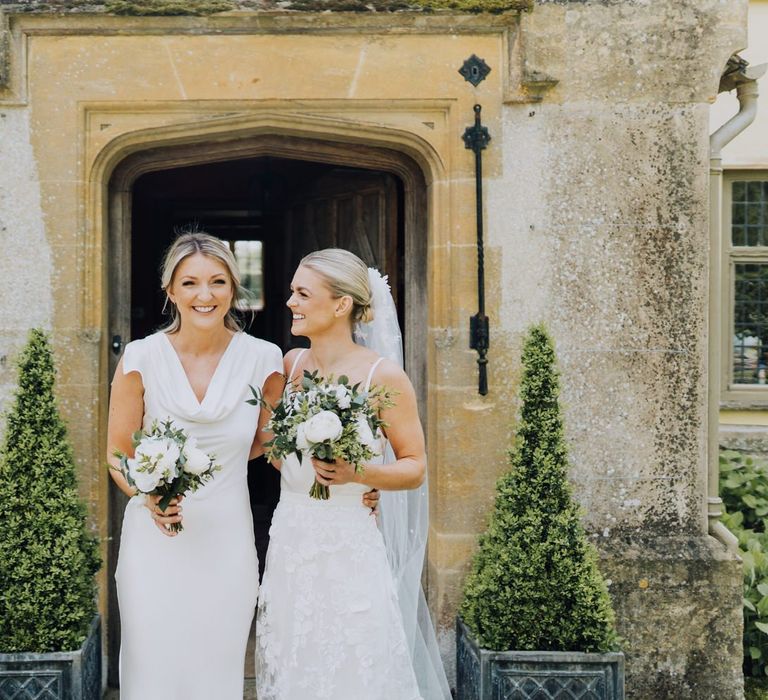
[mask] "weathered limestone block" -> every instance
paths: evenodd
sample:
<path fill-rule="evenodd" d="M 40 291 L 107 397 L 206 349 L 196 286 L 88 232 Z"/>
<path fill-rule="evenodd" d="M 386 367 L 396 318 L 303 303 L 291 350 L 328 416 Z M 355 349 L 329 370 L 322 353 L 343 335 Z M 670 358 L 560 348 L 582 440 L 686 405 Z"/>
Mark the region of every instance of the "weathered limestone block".
<path fill-rule="evenodd" d="M 49 245 L 47 240 L 38 180 L 38 170 L 30 140 L 29 116 L 27 110 L 14 108 L 0 108 L 0 252 L 0 372 L 0 416 L 15 389 L 17 374 L 14 358 L 27 340 L 27 330 L 32 327 L 51 328 L 52 308 L 51 280 L 53 272 Z"/>
<path fill-rule="evenodd" d="M 743 681 L 740 664 L 742 619 L 740 586 L 733 586 L 735 580 L 741 580 L 741 564 L 728 554 L 724 546 L 707 536 L 670 536 L 645 540 L 619 537 L 597 543 L 602 556 L 601 569 L 610 581 L 610 591 L 617 615 L 619 633 L 625 640 L 623 648 L 627 658 L 627 697 L 636 700 L 740 700 L 743 696 Z"/>
<path fill-rule="evenodd" d="M 720 425 L 719 442 L 721 448 L 738 451 L 764 459 L 768 459 L 768 431 L 764 425 Z"/>
<path fill-rule="evenodd" d="M 546 101 L 571 102 L 594 100 L 610 102 L 618 100 L 639 101 L 701 102 L 714 100 L 721 74 L 728 56 L 746 46 L 746 17 L 748 0 L 682 0 L 659 2 L 640 0 L 536 0 L 534 11 L 523 15 L 527 65 L 529 70 L 540 70 L 558 79 L 558 84 L 547 94 Z"/>

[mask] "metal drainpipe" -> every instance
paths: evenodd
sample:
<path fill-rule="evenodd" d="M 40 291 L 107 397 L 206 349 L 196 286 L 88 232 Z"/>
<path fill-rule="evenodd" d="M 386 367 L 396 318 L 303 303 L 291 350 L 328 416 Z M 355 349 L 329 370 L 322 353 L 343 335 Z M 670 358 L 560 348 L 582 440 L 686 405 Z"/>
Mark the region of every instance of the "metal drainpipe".
<path fill-rule="evenodd" d="M 720 83 L 720 92 L 736 89 L 740 107 L 738 113 L 714 132 L 710 137 L 710 211 L 709 322 L 708 345 L 709 360 L 708 367 L 708 495 L 707 499 L 708 533 L 733 550 L 738 552 L 738 540 L 719 520 L 722 513 L 722 500 L 719 495 L 719 418 L 722 371 L 722 308 L 722 188 L 723 172 L 721 150 L 753 122 L 757 111 L 758 86 L 756 81 L 766 72 L 766 64 L 749 68 L 747 62 L 735 55 L 729 61 Z"/>

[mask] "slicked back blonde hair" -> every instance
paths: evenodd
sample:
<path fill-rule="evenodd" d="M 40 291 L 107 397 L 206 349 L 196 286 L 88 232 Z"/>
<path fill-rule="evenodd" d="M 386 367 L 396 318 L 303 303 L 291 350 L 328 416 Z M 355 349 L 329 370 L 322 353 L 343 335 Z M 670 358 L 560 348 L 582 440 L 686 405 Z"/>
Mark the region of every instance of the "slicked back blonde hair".
<path fill-rule="evenodd" d="M 227 269 L 233 289 L 232 303 L 224 321 L 226 328 L 235 332 L 243 330 L 243 325 L 233 311 L 247 294 L 241 284 L 241 277 L 237 262 L 227 243 L 216 237 L 201 231 L 185 232 L 178 236 L 166 252 L 161 269 L 161 287 L 168 295 L 176 271 L 181 262 L 192 255 L 200 253 L 223 264 Z M 170 308 L 171 322 L 161 330 L 167 333 L 176 333 L 181 328 L 181 318 L 176 306 L 167 297 L 166 304 Z"/>
<path fill-rule="evenodd" d="M 373 310 L 371 306 L 371 293 L 367 265 L 355 254 L 347 250 L 336 248 L 328 248 L 308 254 L 300 261 L 300 265 L 314 271 L 322 277 L 334 297 L 351 296 L 353 303 L 351 315 L 351 323 L 373 321 Z"/>

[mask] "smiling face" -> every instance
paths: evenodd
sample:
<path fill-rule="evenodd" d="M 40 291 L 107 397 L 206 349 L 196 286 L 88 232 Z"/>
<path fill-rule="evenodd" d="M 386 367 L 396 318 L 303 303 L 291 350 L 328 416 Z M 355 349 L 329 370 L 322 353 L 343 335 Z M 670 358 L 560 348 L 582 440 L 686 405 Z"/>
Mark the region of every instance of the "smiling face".
<path fill-rule="evenodd" d="M 291 335 L 310 337 L 331 328 L 343 318 L 348 315 L 351 308 L 351 298 L 347 296 L 339 297 L 333 296 L 324 277 L 318 273 L 306 267 L 299 266 L 291 283 L 291 295 L 286 303 L 292 313 Z"/>
<path fill-rule="evenodd" d="M 183 259 L 175 269 L 171 283 L 167 291 L 168 297 L 177 306 L 182 326 L 189 325 L 201 328 L 210 329 L 222 324 L 232 304 L 234 288 L 227 267 L 219 260 L 200 253 L 196 253 Z"/>

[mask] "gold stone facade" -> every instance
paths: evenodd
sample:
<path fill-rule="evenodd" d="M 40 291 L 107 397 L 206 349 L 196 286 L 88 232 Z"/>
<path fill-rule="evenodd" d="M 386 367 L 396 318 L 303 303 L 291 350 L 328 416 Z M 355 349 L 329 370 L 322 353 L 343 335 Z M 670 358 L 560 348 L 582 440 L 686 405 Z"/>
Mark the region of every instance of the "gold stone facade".
<path fill-rule="evenodd" d="M 691 570 L 730 600 L 721 626 L 732 626 L 739 567 L 706 534 L 706 343 L 702 341 L 706 304 L 706 113 L 722 64 L 743 38 L 743 2 L 667 2 L 640 10 L 635 3 L 543 3 L 529 14 L 471 15 L 445 14 L 233 13 L 204 18 L 128 18 L 103 15 L 9 13 L 9 84 L 0 94 L 1 163 L 17 175 L 0 179 L 0 221 L 8 232 L 29 242 L 1 264 L 4 276 L 19 271 L 38 280 L 17 304 L 35 307 L 12 314 L 3 332 L 3 354 L 13 356 L 31 319 L 52 329 L 59 368 L 59 394 L 76 450 L 83 492 L 102 537 L 108 536 L 108 481 L 104 460 L 107 397 L 113 358 L 110 348 L 121 281 L 116 250 L 125 245 L 132 184 L 141 174 L 184 165 L 266 156 L 381 169 L 398 175 L 404 186 L 406 270 L 423 272 L 423 280 L 410 277 L 406 316 L 407 362 L 416 384 L 428 433 L 431 523 L 426 584 L 449 668 L 453 621 L 464 575 L 513 434 L 520 339 L 526 324 L 544 319 L 560 346 L 574 481 L 614 581 L 621 631 L 629 640 L 631 697 L 692 697 L 714 697 L 679 688 L 723 689 L 720 698 L 739 697 L 738 663 L 722 655 L 707 669 L 691 670 L 697 643 L 683 641 L 654 659 L 660 641 L 681 618 Z M 486 292 L 491 331 L 489 396 L 477 395 L 476 354 L 468 349 L 468 317 L 477 311 L 474 159 L 460 138 L 478 102 L 493 139 L 483 158 L 486 187 Z M 472 53 L 492 66 L 487 79 L 474 88 L 457 71 Z M 687 551 L 692 563 L 671 562 L 649 540 Z M 684 76 L 671 69 L 665 57 L 690 49 Z M 4 401 L 13 387 L 11 363 L 0 367 Z M 666 686 L 646 680 L 656 668 Z M 105 569 L 100 582 L 104 602 L 109 584 Z M 680 32 L 657 38 L 672 23 Z M 636 630 L 633 615 L 650 616 Z M 660 590 L 667 574 L 677 582 Z"/>

